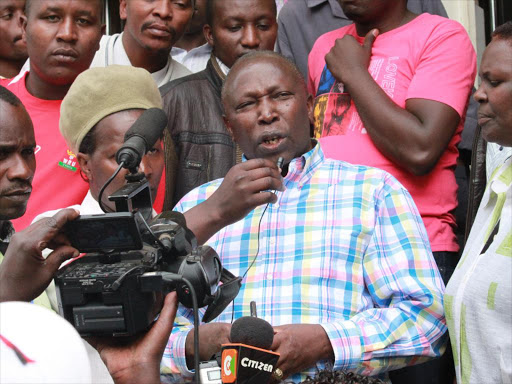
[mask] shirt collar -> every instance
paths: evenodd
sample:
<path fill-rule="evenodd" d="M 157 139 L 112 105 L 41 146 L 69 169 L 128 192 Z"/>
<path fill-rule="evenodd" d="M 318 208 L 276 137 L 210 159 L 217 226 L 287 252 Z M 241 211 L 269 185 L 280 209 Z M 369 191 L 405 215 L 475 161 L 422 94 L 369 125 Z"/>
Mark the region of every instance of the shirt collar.
<path fill-rule="evenodd" d="M 214 56 L 217 63 L 220 69 L 221 69 L 225 76 L 227 76 L 230 70 L 230 68 L 225 65 L 220 59 L 215 56 Z"/>
<path fill-rule="evenodd" d="M 309 8 L 313 8 L 322 4 L 328 2 L 331 8 L 331 13 L 332 11 L 333 16 L 341 18 L 348 19 L 347 18 L 342 9 L 340 4 L 339 4 L 338 0 L 306 0 L 307 6 Z"/>
<path fill-rule="evenodd" d="M 312 138 L 313 148 L 301 156 L 294 159 L 289 163 L 288 172 L 285 178 L 286 188 L 296 187 L 300 188 L 309 181 L 314 171 L 319 163 L 323 162 L 324 158 L 324 155 L 319 142 Z M 242 161 L 247 161 L 246 155 L 242 155 Z"/>

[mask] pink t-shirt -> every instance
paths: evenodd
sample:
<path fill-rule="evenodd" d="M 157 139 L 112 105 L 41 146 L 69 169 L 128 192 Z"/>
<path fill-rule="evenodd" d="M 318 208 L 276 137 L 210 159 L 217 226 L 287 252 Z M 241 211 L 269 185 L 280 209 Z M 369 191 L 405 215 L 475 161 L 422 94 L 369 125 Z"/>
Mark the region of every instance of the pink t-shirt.
<path fill-rule="evenodd" d="M 32 184 L 32 192 L 28 202 L 26 213 L 19 219 L 12 220 L 15 230 L 19 231 L 30 225 L 35 216 L 44 212 L 81 203 L 88 192 L 89 184 L 82 179 L 80 175 L 78 162 L 74 154 L 68 147 L 59 130 L 59 121 L 61 100 L 45 100 L 34 97 L 27 90 L 25 84 L 26 74 L 17 80 L 4 80 L 0 83 L 16 95 L 23 103 L 33 122 L 36 142 L 36 161 L 37 165 L 35 174 Z"/>
<path fill-rule="evenodd" d="M 410 192 L 424 221 L 433 251 L 459 251 L 454 231 L 456 225 L 453 211 L 457 205 L 456 193 L 457 189 L 454 172 L 458 155 L 457 144 L 460 139 L 470 92 L 476 75 L 476 55 L 466 31 L 459 23 L 439 16 L 422 14 L 407 24 L 378 36 L 373 46 L 369 72 L 379 85 L 398 106 L 405 108 L 406 99 L 417 98 L 433 100 L 449 105 L 461 116 L 461 121 L 447 148 L 432 171 L 426 176 L 415 176 L 391 161 L 376 148 L 362 123 L 350 94 L 345 92 L 343 84 L 337 82 L 325 65 L 325 56 L 334 45 L 336 40 L 347 34 L 353 35 L 361 44 L 364 38 L 358 36 L 353 24 L 322 35 L 316 42 L 309 56 L 308 65 L 308 89 L 315 97 L 315 137 L 320 138 L 325 156 L 357 164 L 372 166 L 386 170 L 397 178 Z"/>

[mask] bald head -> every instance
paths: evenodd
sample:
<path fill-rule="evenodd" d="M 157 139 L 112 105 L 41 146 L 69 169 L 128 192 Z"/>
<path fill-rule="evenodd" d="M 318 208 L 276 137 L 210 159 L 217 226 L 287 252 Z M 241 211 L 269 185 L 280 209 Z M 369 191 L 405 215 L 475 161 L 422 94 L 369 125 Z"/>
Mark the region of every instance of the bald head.
<path fill-rule="evenodd" d="M 295 66 L 289 61 L 278 54 L 271 52 L 253 52 L 245 55 L 234 64 L 224 84 L 222 98 L 225 113 L 224 118 L 228 130 L 243 151 L 247 159 L 264 158 L 275 162 L 279 157 L 283 157 L 285 166 L 293 159 L 302 155 L 311 149 L 310 130 L 312 121 L 313 99 L 307 92 L 303 77 Z"/>

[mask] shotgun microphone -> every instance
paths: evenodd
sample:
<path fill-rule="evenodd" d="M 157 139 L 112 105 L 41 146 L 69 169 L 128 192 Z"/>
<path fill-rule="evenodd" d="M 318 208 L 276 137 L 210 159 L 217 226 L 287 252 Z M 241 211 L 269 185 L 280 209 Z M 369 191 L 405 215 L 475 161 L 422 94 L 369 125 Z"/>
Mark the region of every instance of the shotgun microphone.
<path fill-rule="evenodd" d="M 161 136 L 163 131 L 167 124 L 167 117 L 161 108 L 150 108 L 143 112 L 141 116 L 139 117 L 125 134 L 124 143 L 116 154 L 116 160 L 118 164 L 124 163 L 123 167 L 129 169 L 135 169 L 140 163 L 143 157 L 154 145 Z"/>

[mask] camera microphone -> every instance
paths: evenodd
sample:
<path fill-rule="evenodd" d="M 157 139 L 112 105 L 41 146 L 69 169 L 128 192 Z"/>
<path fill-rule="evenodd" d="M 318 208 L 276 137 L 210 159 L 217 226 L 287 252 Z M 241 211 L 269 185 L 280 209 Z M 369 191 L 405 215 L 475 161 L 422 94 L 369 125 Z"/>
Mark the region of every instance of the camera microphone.
<path fill-rule="evenodd" d="M 139 165 L 143 157 L 154 145 L 161 136 L 167 124 L 167 117 L 161 108 L 150 108 L 145 111 L 134 123 L 126 133 L 124 137 L 124 143 L 120 149 L 116 152 L 116 160 L 118 164 L 124 163 L 123 167 L 129 169 L 134 169 Z"/>

